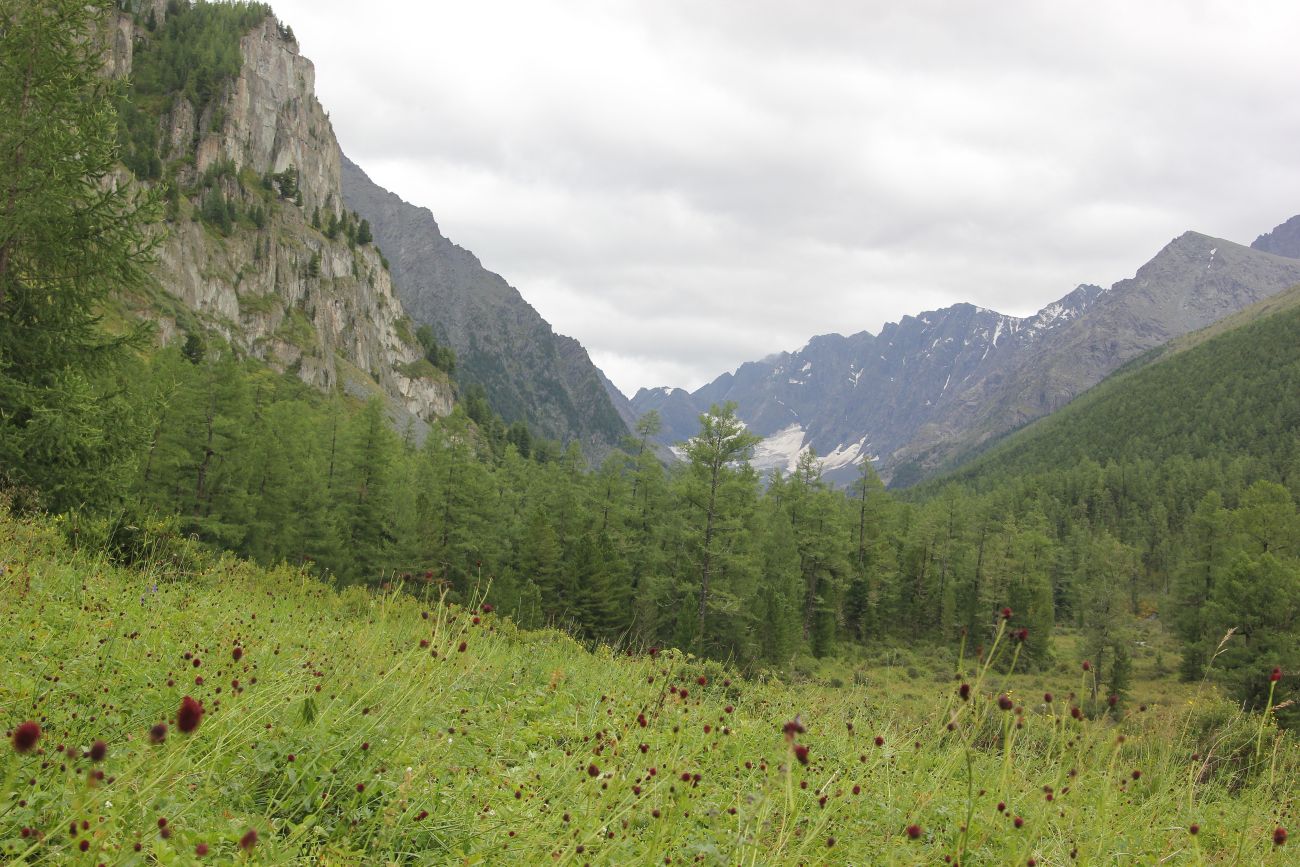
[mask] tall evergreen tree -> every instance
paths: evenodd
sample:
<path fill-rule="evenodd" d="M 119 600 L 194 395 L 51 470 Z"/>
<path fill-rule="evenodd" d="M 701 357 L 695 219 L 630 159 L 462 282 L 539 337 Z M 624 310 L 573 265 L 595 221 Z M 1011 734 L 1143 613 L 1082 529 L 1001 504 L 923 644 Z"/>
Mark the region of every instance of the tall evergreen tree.
<path fill-rule="evenodd" d="M 85 503 L 106 503 L 123 496 L 131 475 L 129 464 L 145 434 L 137 423 L 138 413 L 121 394 L 117 381 L 124 348 L 141 336 L 111 337 L 101 328 L 101 304 L 116 292 L 143 286 L 154 241 L 143 226 L 153 210 L 129 185 L 110 182 L 116 161 L 115 85 L 102 75 L 101 32 L 113 5 L 107 0 L 8 0 L 0 5 L 0 234 L 0 482 L 36 489 L 49 507 L 59 510 Z"/>
<path fill-rule="evenodd" d="M 756 490 L 757 478 L 747 460 L 759 438 L 747 431 L 735 413 L 735 404 L 730 402 L 722 406 L 715 405 L 700 417 L 701 431 L 684 446 L 688 463 L 687 472 L 683 478 L 683 498 L 696 516 L 688 543 L 697 573 L 696 614 L 690 641 L 701 650 L 711 643 L 707 629 L 707 614 L 720 590 L 718 578 L 727 576 L 736 550 L 736 537 L 752 508 Z"/>

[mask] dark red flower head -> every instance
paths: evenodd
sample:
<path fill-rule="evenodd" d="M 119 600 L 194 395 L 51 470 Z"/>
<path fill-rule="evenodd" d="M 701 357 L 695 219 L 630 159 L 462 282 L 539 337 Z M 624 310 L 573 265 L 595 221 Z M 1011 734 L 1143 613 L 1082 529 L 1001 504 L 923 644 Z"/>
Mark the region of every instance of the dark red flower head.
<path fill-rule="evenodd" d="M 809 761 L 809 749 L 806 745 L 797 744 L 792 747 L 798 761 L 803 765 L 807 765 Z"/>
<path fill-rule="evenodd" d="M 14 730 L 12 738 L 13 747 L 17 752 L 24 753 L 31 751 L 35 746 L 41 735 L 40 725 L 33 721 L 25 721 Z"/>
<path fill-rule="evenodd" d="M 1001 693 L 998 698 L 998 706 L 1004 711 L 1008 711 L 1012 709 L 1014 705 L 1014 703 L 1006 693 Z"/>
<path fill-rule="evenodd" d="M 796 715 L 796 717 L 784 724 L 783 731 L 787 737 L 791 737 L 796 734 L 801 734 L 807 731 L 801 721 L 801 715 Z"/>
<path fill-rule="evenodd" d="M 906 833 L 909 838 L 913 840 L 919 839 L 922 834 L 922 830 L 920 826 L 916 824 L 912 824 L 906 827 Z"/>
<path fill-rule="evenodd" d="M 176 721 L 177 728 L 184 733 L 191 733 L 199 727 L 204 711 L 203 704 L 189 696 L 184 696 L 177 712 Z"/>
<path fill-rule="evenodd" d="M 152 743 L 157 744 L 161 743 L 166 740 L 167 730 L 167 724 L 160 722 L 150 728 L 149 732 L 149 736 Z"/>
<path fill-rule="evenodd" d="M 588 765 L 587 770 L 587 774 L 591 777 L 597 777 L 601 774 L 598 766 L 593 763 Z"/>
<path fill-rule="evenodd" d="M 236 645 L 232 650 L 232 657 L 234 661 L 238 661 L 242 658 L 243 650 L 241 646 Z"/>
<path fill-rule="evenodd" d="M 1276 683 L 1281 680 L 1282 676 L 1282 671 L 1280 667 L 1274 667 L 1270 675 L 1270 682 Z"/>
<path fill-rule="evenodd" d="M 1028 628 L 1021 628 L 1015 632 L 1015 638 L 1017 642 L 1022 643 L 1026 642 L 1028 638 Z"/>
<path fill-rule="evenodd" d="M 962 683 L 959 688 L 959 695 L 962 700 L 965 701 L 969 700 L 971 692 L 971 688 L 969 683 Z"/>
<path fill-rule="evenodd" d="M 1112 693 L 1108 697 L 1107 701 L 1109 706 L 1113 708 L 1117 705 L 1119 698 L 1117 694 Z"/>
<path fill-rule="evenodd" d="M 1273 835 L 1273 841 L 1276 846 L 1281 846 L 1285 844 L 1288 836 L 1285 827 L 1279 826 L 1275 828 Z"/>
<path fill-rule="evenodd" d="M 1086 672 L 1091 671 L 1092 665 L 1089 660 L 1084 660 L 1082 664 L 1082 669 Z"/>
<path fill-rule="evenodd" d="M 93 743 L 88 752 L 88 757 L 94 762 L 99 762 L 103 761 L 107 754 L 107 745 L 103 740 L 98 740 Z"/>
<path fill-rule="evenodd" d="M 1003 607 L 1000 613 L 1002 620 L 1010 620 L 1013 615 L 1013 610 L 1009 607 Z"/>
<path fill-rule="evenodd" d="M 490 603 L 483 603 L 481 606 L 481 611 L 486 614 L 494 611 L 494 606 Z"/>
<path fill-rule="evenodd" d="M 702 675 L 697 678 L 697 684 L 700 686 L 706 686 L 708 682 L 708 678 Z"/>
<path fill-rule="evenodd" d="M 240 839 L 239 844 L 240 848 L 246 851 L 250 850 L 257 844 L 258 836 L 256 829 L 249 829 Z"/>

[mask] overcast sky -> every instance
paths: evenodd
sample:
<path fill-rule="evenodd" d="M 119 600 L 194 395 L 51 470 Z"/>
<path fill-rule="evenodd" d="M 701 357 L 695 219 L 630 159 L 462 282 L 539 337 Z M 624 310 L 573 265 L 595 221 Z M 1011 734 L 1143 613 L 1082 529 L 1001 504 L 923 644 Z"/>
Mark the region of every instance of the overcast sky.
<path fill-rule="evenodd" d="M 1244 243 L 1300 211 L 1300 3 L 1202 0 L 1122 2 L 817 2 L 813 0 L 511 0 L 272 0 L 317 68 L 317 90 L 346 153 L 382 185 L 434 213 L 445 233 L 515 285 L 558 331 L 577 337 L 620 389 L 667 384 L 693 388 L 745 361 L 802 346 L 815 333 L 869 331 L 906 314 L 966 301 L 1017 315 L 1029 314 L 1085 281 L 1106 285 L 1130 275 L 1170 239 L 1190 228 Z"/>

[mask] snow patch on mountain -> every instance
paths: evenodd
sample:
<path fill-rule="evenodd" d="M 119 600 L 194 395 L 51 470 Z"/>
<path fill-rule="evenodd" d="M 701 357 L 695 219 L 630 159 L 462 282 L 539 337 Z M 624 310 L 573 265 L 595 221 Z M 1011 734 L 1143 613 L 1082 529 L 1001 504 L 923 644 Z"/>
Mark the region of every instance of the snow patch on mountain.
<path fill-rule="evenodd" d="M 855 443 L 842 444 L 821 459 L 823 471 L 828 472 L 855 463 L 862 454 L 864 449 L 867 445 L 867 436 L 864 436 Z"/>
<path fill-rule="evenodd" d="M 751 463 L 760 473 L 775 469 L 790 472 L 796 467 L 803 448 L 805 430 L 801 424 L 794 423 L 766 437 L 756 445 Z"/>

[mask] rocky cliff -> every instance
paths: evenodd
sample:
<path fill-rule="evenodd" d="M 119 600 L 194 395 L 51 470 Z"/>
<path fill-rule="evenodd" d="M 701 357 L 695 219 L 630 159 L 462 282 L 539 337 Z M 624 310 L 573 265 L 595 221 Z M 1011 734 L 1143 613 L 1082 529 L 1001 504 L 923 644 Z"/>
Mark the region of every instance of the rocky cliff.
<path fill-rule="evenodd" d="M 137 311 L 158 322 L 164 341 L 195 327 L 218 333 L 235 347 L 324 390 L 342 387 L 359 394 L 379 389 L 390 398 L 396 417 L 428 419 L 451 412 L 454 391 L 447 377 L 426 363 L 380 252 L 358 232 L 359 222 L 343 206 L 340 175 L 341 155 L 331 124 L 314 93 L 314 71 L 287 29 L 267 13 L 238 37 L 237 74 L 197 92 L 187 84 L 164 89 L 157 82 L 184 82 L 183 70 L 169 69 L 160 45 L 201 38 L 217 41 L 229 17 L 182 29 L 178 19 L 202 8 L 155 6 L 153 28 L 145 27 L 141 15 L 119 19 L 132 38 L 115 40 L 111 67 L 119 76 L 139 74 L 133 108 L 137 131 L 139 174 L 148 175 L 151 159 L 169 196 L 168 222 L 157 271 L 162 295 L 138 300 Z M 374 383 L 357 382 L 357 371 Z"/>

